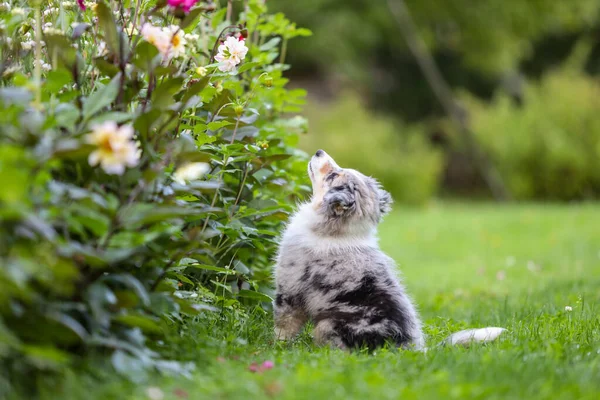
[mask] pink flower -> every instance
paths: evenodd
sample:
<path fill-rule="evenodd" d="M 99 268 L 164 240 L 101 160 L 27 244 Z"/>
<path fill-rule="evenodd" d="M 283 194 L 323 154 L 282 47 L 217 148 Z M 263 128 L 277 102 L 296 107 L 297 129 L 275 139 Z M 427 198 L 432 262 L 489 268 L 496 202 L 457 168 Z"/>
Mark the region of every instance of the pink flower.
<path fill-rule="evenodd" d="M 274 366 L 274 362 L 269 360 L 265 361 L 264 361 L 262 365 L 262 369 L 265 370 L 272 369 Z"/>
<path fill-rule="evenodd" d="M 192 7 L 200 0 L 168 0 L 168 5 L 174 8 L 181 8 L 186 13 L 190 11 L 191 7 Z"/>
<path fill-rule="evenodd" d="M 261 365 L 256 364 L 258 363 L 253 362 L 248 368 L 251 372 L 256 372 L 260 373 L 264 371 L 272 369 L 274 366 L 274 362 L 269 360 L 265 360 Z"/>
<path fill-rule="evenodd" d="M 84 11 L 86 10 L 86 6 L 85 5 L 84 0 L 77 0 L 78 5 L 81 10 Z"/>

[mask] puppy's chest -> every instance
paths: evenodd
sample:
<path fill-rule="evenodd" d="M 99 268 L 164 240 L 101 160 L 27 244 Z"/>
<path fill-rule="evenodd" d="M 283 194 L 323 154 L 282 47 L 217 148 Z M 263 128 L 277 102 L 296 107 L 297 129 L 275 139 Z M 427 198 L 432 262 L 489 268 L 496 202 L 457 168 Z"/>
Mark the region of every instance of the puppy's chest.
<path fill-rule="evenodd" d="M 305 254 L 302 256 L 291 257 L 282 259 L 279 268 L 278 275 L 282 278 L 286 280 L 294 281 L 296 287 L 300 286 L 326 290 L 336 286 L 351 284 L 360 280 L 370 268 L 360 260 L 342 255 L 313 255 L 309 256 Z"/>

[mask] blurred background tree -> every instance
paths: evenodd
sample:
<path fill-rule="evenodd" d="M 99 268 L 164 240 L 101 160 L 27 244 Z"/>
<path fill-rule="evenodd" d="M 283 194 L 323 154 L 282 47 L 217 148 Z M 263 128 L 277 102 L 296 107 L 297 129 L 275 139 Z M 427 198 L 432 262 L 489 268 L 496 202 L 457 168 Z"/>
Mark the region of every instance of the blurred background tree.
<path fill-rule="evenodd" d="M 526 167 L 518 178 L 514 168 L 505 164 L 515 147 L 490 149 L 491 137 L 515 136 L 517 132 L 507 119 L 493 125 L 476 123 L 477 136 L 517 199 L 579 199 L 599 196 L 600 188 L 590 176 L 592 163 L 582 162 L 586 167 L 572 166 L 575 161 L 568 161 L 569 176 L 581 184 L 562 192 L 563 183 L 559 171 L 565 171 L 565 159 L 548 142 L 558 135 L 563 143 L 571 143 L 574 136 L 582 136 L 582 129 L 594 129 L 585 120 L 592 120 L 599 110 L 597 102 L 581 104 L 594 96 L 600 64 L 600 2 L 593 0 L 480 0 L 405 0 L 419 34 L 427 45 L 445 80 L 464 99 L 470 121 L 487 120 L 477 113 L 498 114 L 500 106 L 509 113 L 527 115 L 546 129 L 519 129 L 520 140 L 512 145 L 525 148 L 529 135 L 537 135 L 539 144 L 532 155 L 534 166 Z M 489 194 L 479 174 L 465 156 L 464 147 L 443 114 L 443 110 L 410 52 L 387 3 L 364 0 L 309 0 L 298 2 L 270 0 L 270 6 L 313 31 L 315 40 L 299 40 L 290 45 L 289 62 L 295 67 L 289 73 L 296 82 L 309 89 L 309 97 L 314 104 L 310 133 L 300 144 L 308 151 L 328 144 L 330 153 L 350 159 L 354 168 L 370 170 L 367 160 L 400 143 L 393 136 L 412 136 L 417 128 L 426 136 L 428 148 L 420 145 L 419 152 L 441 150 L 445 160 L 442 168 L 424 168 L 430 175 L 427 180 L 437 182 L 435 190 L 427 190 L 422 193 Z M 354 108 L 366 107 L 373 121 L 385 114 L 399 121 L 397 129 L 387 129 L 388 133 L 374 132 L 378 125 L 368 126 L 361 132 L 346 127 L 350 122 L 322 124 L 320 116 L 328 113 L 327 103 L 331 105 L 332 115 L 343 106 L 353 119 L 355 112 L 343 98 L 347 96 L 350 87 L 361 101 L 354 102 Z M 330 144 L 328 138 L 337 136 L 336 130 L 345 131 L 346 142 L 360 143 L 359 135 L 375 135 L 381 144 L 377 151 L 365 153 L 364 147 Z M 572 55 L 578 42 L 588 42 L 587 50 L 579 60 L 577 70 L 556 72 Z M 565 116 L 576 112 L 576 123 L 560 124 L 548 114 L 563 109 Z M 551 167 L 545 180 L 538 179 L 541 159 Z M 397 178 L 387 177 L 388 181 L 407 181 L 405 169 L 387 166 L 398 171 Z M 549 89 L 548 73 L 568 84 Z M 596 128 L 583 136 L 592 138 L 588 144 L 598 143 L 600 131 Z M 600 150 L 592 146 L 588 158 L 600 158 Z M 414 170 L 413 181 L 420 180 L 425 172 Z M 395 197 L 406 198 L 406 189 L 398 189 Z M 568 100 L 579 99 L 580 90 L 586 90 L 575 107 Z M 508 104 L 495 102 L 499 96 L 508 97 Z M 569 160 L 576 160 L 580 153 L 575 149 Z M 400 151 L 412 152 L 404 146 Z M 423 196 L 421 204 L 431 196 Z M 488 106 L 475 107 L 479 102 Z"/>

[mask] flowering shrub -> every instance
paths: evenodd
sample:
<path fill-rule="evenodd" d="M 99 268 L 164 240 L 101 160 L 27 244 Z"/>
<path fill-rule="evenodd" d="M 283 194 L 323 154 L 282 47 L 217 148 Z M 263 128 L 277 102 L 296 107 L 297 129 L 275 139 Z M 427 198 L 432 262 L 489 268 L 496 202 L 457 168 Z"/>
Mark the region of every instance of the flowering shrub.
<path fill-rule="evenodd" d="M 109 355 L 116 370 L 127 373 L 150 367 L 184 373 L 189 367 L 162 359 L 160 338 L 191 315 L 270 302 L 270 265 L 278 229 L 290 210 L 290 205 L 305 192 L 303 154 L 294 150 L 298 134 L 306 128 L 305 120 L 293 114 L 301 110 L 304 90 L 286 90 L 285 65 L 279 49 L 289 38 L 310 34 L 281 17 L 269 15 L 263 0 L 247 0 L 239 15 L 205 1 L 168 1 L 99 2 L 14 2 L 0 4 L 0 104 L 0 179 L 4 184 L 0 196 L 0 376 L 63 369 L 89 354 Z"/>

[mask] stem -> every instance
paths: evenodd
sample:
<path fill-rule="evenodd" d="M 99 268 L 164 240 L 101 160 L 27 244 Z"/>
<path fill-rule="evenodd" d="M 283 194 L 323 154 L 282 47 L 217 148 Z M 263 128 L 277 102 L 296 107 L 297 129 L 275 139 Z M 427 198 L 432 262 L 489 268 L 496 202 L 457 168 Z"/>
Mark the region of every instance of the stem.
<path fill-rule="evenodd" d="M 41 107 L 41 100 L 42 96 L 41 91 L 41 83 L 42 51 L 42 47 L 41 43 L 42 39 L 42 32 L 41 27 L 42 21 L 41 16 L 40 1 L 35 1 L 35 33 L 36 39 L 34 73 L 35 83 L 36 89 L 35 104 L 38 108 Z"/>
<path fill-rule="evenodd" d="M 288 39 L 284 39 L 282 45 L 280 59 L 280 64 L 284 64 L 286 56 L 287 50 L 287 43 Z"/>
<path fill-rule="evenodd" d="M 230 29 L 237 28 L 237 26 L 235 25 L 229 25 L 222 30 L 218 36 L 212 49 L 210 57 L 210 62 L 208 63 L 212 64 L 214 61 L 214 57 L 220 42 L 221 38 L 226 31 Z"/>
<path fill-rule="evenodd" d="M 234 208 L 238 204 L 241 197 L 242 192 L 249 172 L 248 164 L 249 163 L 245 162 L 244 169 L 244 173 L 243 178 L 240 185 L 236 199 L 234 203 Z M 232 212 L 232 217 L 233 215 L 233 210 Z"/>
<path fill-rule="evenodd" d="M 232 8 L 232 0 L 228 0 L 226 16 L 226 20 L 230 22 L 231 22 Z"/>
<path fill-rule="evenodd" d="M 233 144 L 235 139 L 235 138 L 238 128 L 240 120 L 240 117 L 238 117 L 236 121 L 236 123 L 232 134 L 232 138 L 231 139 L 230 144 Z"/>
<path fill-rule="evenodd" d="M 132 28 L 132 29 L 136 29 L 138 16 L 139 9 L 141 8 L 141 0 L 137 0 L 134 16 L 132 22 L 131 20 Z M 131 47 L 131 39 L 132 41 L 133 34 L 130 34 L 129 37 L 129 44 Z"/>

